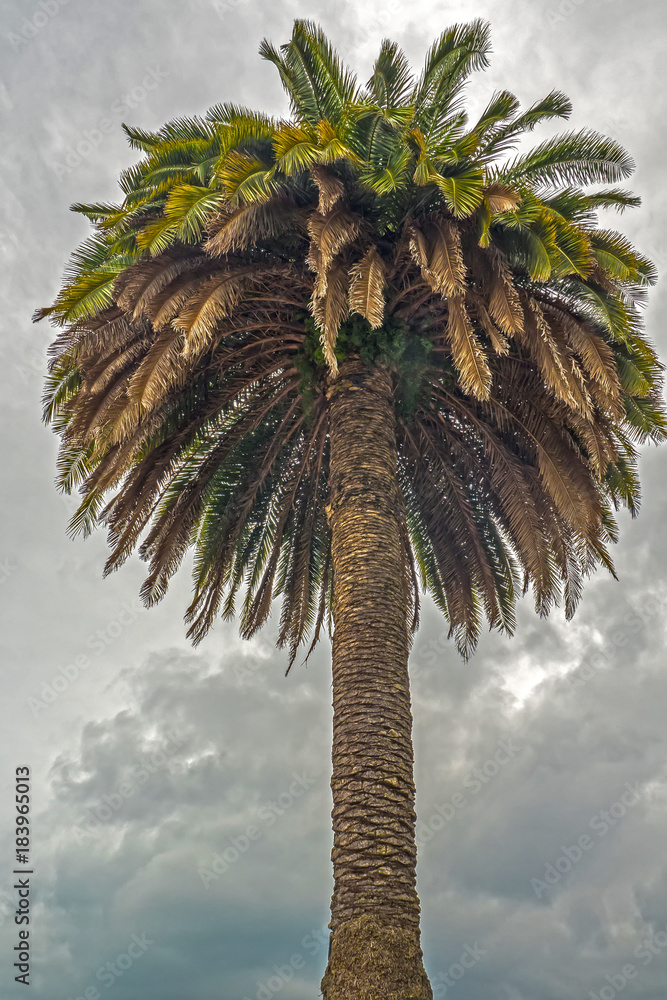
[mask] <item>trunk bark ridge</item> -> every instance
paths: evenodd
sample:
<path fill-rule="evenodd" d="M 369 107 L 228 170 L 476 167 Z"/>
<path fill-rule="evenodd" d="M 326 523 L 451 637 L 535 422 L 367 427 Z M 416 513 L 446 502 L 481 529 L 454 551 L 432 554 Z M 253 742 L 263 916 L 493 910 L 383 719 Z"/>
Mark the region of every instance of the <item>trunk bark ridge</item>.
<path fill-rule="evenodd" d="M 419 928 L 420 906 L 416 890 L 416 861 L 412 727 L 407 663 L 409 648 L 402 501 L 397 480 L 397 454 L 391 373 L 380 367 L 371 368 L 351 358 L 341 365 L 339 376 L 329 389 L 331 453 L 329 518 L 331 527 L 334 582 L 333 692 L 334 718 L 332 762 L 334 891 L 332 899 L 331 954 L 321 989 L 326 1000 L 430 1000 L 432 993 L 423 967 Z"/>

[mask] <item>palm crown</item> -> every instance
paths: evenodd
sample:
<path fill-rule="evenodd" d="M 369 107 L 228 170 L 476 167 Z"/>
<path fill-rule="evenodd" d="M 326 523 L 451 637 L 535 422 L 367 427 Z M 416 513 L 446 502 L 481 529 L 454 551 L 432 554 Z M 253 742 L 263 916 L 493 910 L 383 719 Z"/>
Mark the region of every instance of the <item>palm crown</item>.
<path fill-rule="evenodd" d="M 418 586 L 425 586 L 448 618 L 461 651 L 471 650 L 484 620 L 511 631 L 517 585 L 531 586 L 540 613 L 562 599 L 571 615 L 585 574 L 600 562 L 613 569 L 606 545 L 615 538 L 614 507 L 638 507 L 635 445 L 666 432 L 659 399 L 660 365 L 641 331 L 638 307 L 655 270 L 620 234 L 598 227 L 596 209 L 634 206 L 638 200 L 614 185 L 630 174 L 633 162 L 615 142 L 587 130 L 565 133 L 517 155 L 517 143 L 541 121 L 569 116 L 569 100 L 555 91 L 522 113 L 512 93 L 497 92 L 472 126 L 461 105 L 468 74 L 487 65 L 488 25 L 478 21 L 449 29 L 433 44 L 417 81 L 397 45 L 384 41 L 367 85 L 361 88 L 315 25 L 298 20 L 290 42 L 279 50 L 264 41 L 260 53 L 276 65 L 291 103 L 291 118 L 278 121 L 232 104 L 217 105 L 204 117 L 174 120 L 155 133 L 125 127 L 131 144 L 145 155 L 121 176 L 122 204 L 74 205 L 95 224 L 95 232 L 74 254 L 54 306 L 41 312 L 63 327 L 53 346 L 45 414 L 62 437 L 59 485 L 83 492 L 71 531 L 107 524 L 112 548 L 106 571 L 116 568 L 137 546 L 151 567 L 142 592 L 147 603 L 159 600 L 189 547 L 195 547 L 195 594 L 187 615 L 196 642 L 218 614 L 231 615 L 242 594 L 242 632 L 248 637 L 266 620 L 273 597 L 283 595 L 279 640 L 294 658 L 303 640 L 317 641 L 331 609 L 332 570 L 328 516 L 329 403 L 340 364 L 348 356 L 392 370 L 406 575 L 416 625 Z"/>

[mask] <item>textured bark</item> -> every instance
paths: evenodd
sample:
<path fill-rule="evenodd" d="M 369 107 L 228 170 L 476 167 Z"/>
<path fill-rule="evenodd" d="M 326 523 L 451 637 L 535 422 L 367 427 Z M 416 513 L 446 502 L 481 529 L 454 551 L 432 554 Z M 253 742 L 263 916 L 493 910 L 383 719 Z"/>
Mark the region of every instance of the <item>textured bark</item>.
<path fill-rule="evenodd" d="M 329 516 L 331 525 L 334 583 L 333 694 L 334 713 L 332 793 L 334 888 L 331 919 L 332 939 L 330 960 L 321 986 L 326 1000 L 420 1000 L 433 997 L 423 966 L 419 938 L 420 905 L 416 890 L 416 860 L 412 728 L 407 664 L 409 650 L 401 501 L 396 475 L 397 459 L 391 373 L 350 358 L 340 366 L 340 374 L 329 390 L 331 447 Z"/>

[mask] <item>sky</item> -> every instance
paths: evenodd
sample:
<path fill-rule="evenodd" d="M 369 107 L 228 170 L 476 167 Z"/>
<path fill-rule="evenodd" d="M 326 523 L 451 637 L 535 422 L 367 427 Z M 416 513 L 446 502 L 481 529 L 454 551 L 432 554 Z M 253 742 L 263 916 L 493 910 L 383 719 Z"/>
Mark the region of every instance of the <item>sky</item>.
<path fill-rule="evenodd" d="M 41 422 L 40 396 L 51 329 L 30 323 L 33 310 L 53 300 L 70 250 L 88 234 L 85 219 L 68 211 L 70 203 L 115 199 L 118 172 L 133 161 L 120 122 L 148 128 L 229 100 L 284 115 L 288 109 L 275 69 L 256 55 L 262 37 L 284 43 L 297 16 L 317 20 L 365 80 L 383 36 L 398 40 L 417 69 L 434 37 L 451 24 L 481 16 L 492 22 L 492 66 L 474 77 L 469 92 L 471 112 L 481 108 L 495 89 L 509 88 L 527 105 L 557 87 L 573 100 L 572 127 L 593 127 L 622 141 L 638 165 L 630 185 L 644 200 L 640 210 L 610 219 L 666 272 L 664 157 L 665 84 L 663 43 L 667 14 L 661 0 L 414 0 L 336 0 L 3 0 L 0 27 L 0 372 L 4 384 L 0 398 L 0 666 L 5 703 L 0 740 L 0 979 L 6 1000 L 26 995 L 15 980 L 14 785 L 16 768 L 30 766 L 32 789 L 31 996 L 36 1000 L 272 1000 L 314 1000 L 326 962 L 326 927 L 331 889 L 329 760 L 331 729 L 329 644 L 285 678 L 286 655 L 274 649 L 272 622 L 254 641 L 242 642 L 231 623 L 220 622 L 195 652 L 186 641 L 182 618 L 191 591 L 187 567 L 177 576 L 164 602 L 147 612 L 137 599 L 145 567 L 136 558 L 103 581 L 104 535 L 70 541 L 65 528 L 74 504 L 53 488 L 57 440 Z M 664 999 L 667 983 L 667 771 L 665 629 L 667 621 L 667 544 L 663 508 L 667 449 L 650 448 L 642 455 L 643 509 L 636 521 L 622 512 L 615 556 L 619 580 L 598 573 L 571 624 L 558 612 L 545 622 L 524 599 L 514 639 L 486 634 L 468 664 L 459 659 L 436 609 L 427 601 L 412 657 L 422 932 L 425 961 L 437 997 L 474 1000 Z M 667 358 L 666 285 L 660 280 L 645 311 L 648 334 Z"/>

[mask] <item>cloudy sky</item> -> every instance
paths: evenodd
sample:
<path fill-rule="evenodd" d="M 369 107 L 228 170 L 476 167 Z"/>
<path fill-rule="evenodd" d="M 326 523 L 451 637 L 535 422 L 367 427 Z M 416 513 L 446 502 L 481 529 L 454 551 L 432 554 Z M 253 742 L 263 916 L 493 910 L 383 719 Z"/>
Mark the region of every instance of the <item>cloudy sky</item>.
<path fill-rule="evenodd" d="M 595 126 L 625 143 L 638 164 L 632 184 L 644 207 L 614 221 L 667 272 L 663 126 L 666 109 L 663 41 L 667 17 L 662 0 L 415 0 L 335 0 L 3 0 L 0 33 L 0 169 L 1 401 L 0 637 L 5 705 L 2 721 L 0 931 L 2 997 L 24 997 L 25 987 L 15 984 L 11 818 L 15 767 L 30 765 L 33 776 L 32 996 L 37 1000 L 184 1000 L 315 999 L 326 960 L 323 932 L 331 893 L 328 764 L 331 723 L 328 645 L 284 679 L 285 656 L 274 651 L 270 626 L 259 640 L 242 644 L 231 625 L 220 623 L 195 653 L 185 642 L 181 616 L 190 590 L 184 571 L 161 606 L 145 612 L 136 601 L 144 567 L 136 560 L 103 582 L 104 537 L 70 542 L 64 530 L 73 506 L 52 488 L 57 440 L 40 423 L 41 384 L 50 329 L 29 322 L 34 308 L 52 301 L 69 251 L 87 234 L 83 218 L 67 212 L 72 201 L 114 200 L 118 172 L 134 158 L 119 127 L 122 121 L 149 128 L 227 99 L 281 113 L 287 110 L 275 70 L 256 55 L 262 36 L 283 43 L 296 16 L 318 19 L 364 79 L 383 36 L 398 39 L 417 67 L 433 38 L 451 23 L 482 15 L 493 23 L 492 68 L 474 79 L 469 98 L 475 109 L 498 87 L 508 87 L 528 104 L 558 86 L 574 99 L 573 126 Z M 651 449 L 643 458 L 644 506 L 638 521 L 623 515 L 616 557 L 620 580 L 594 578 L 574 622 L 540 621 L 525 601 L 514 640 L 487 635 L 467 666 L 445 640 L 444 624 L 428 604 L 413 657 L 424 957 L 437 995 L 463 1000 L 573 1000 L 591 996 L 664 1000 L 667 983 L 667 772 L 665 630 L 667 619 L 667 546 L 663 508 L 667 450 Z M 646 318 L 650 335 L 667 357 L 665 284 L 653 291 Z M 458 960 L 466 949 L 476 960 L 458 982 Z"/>

